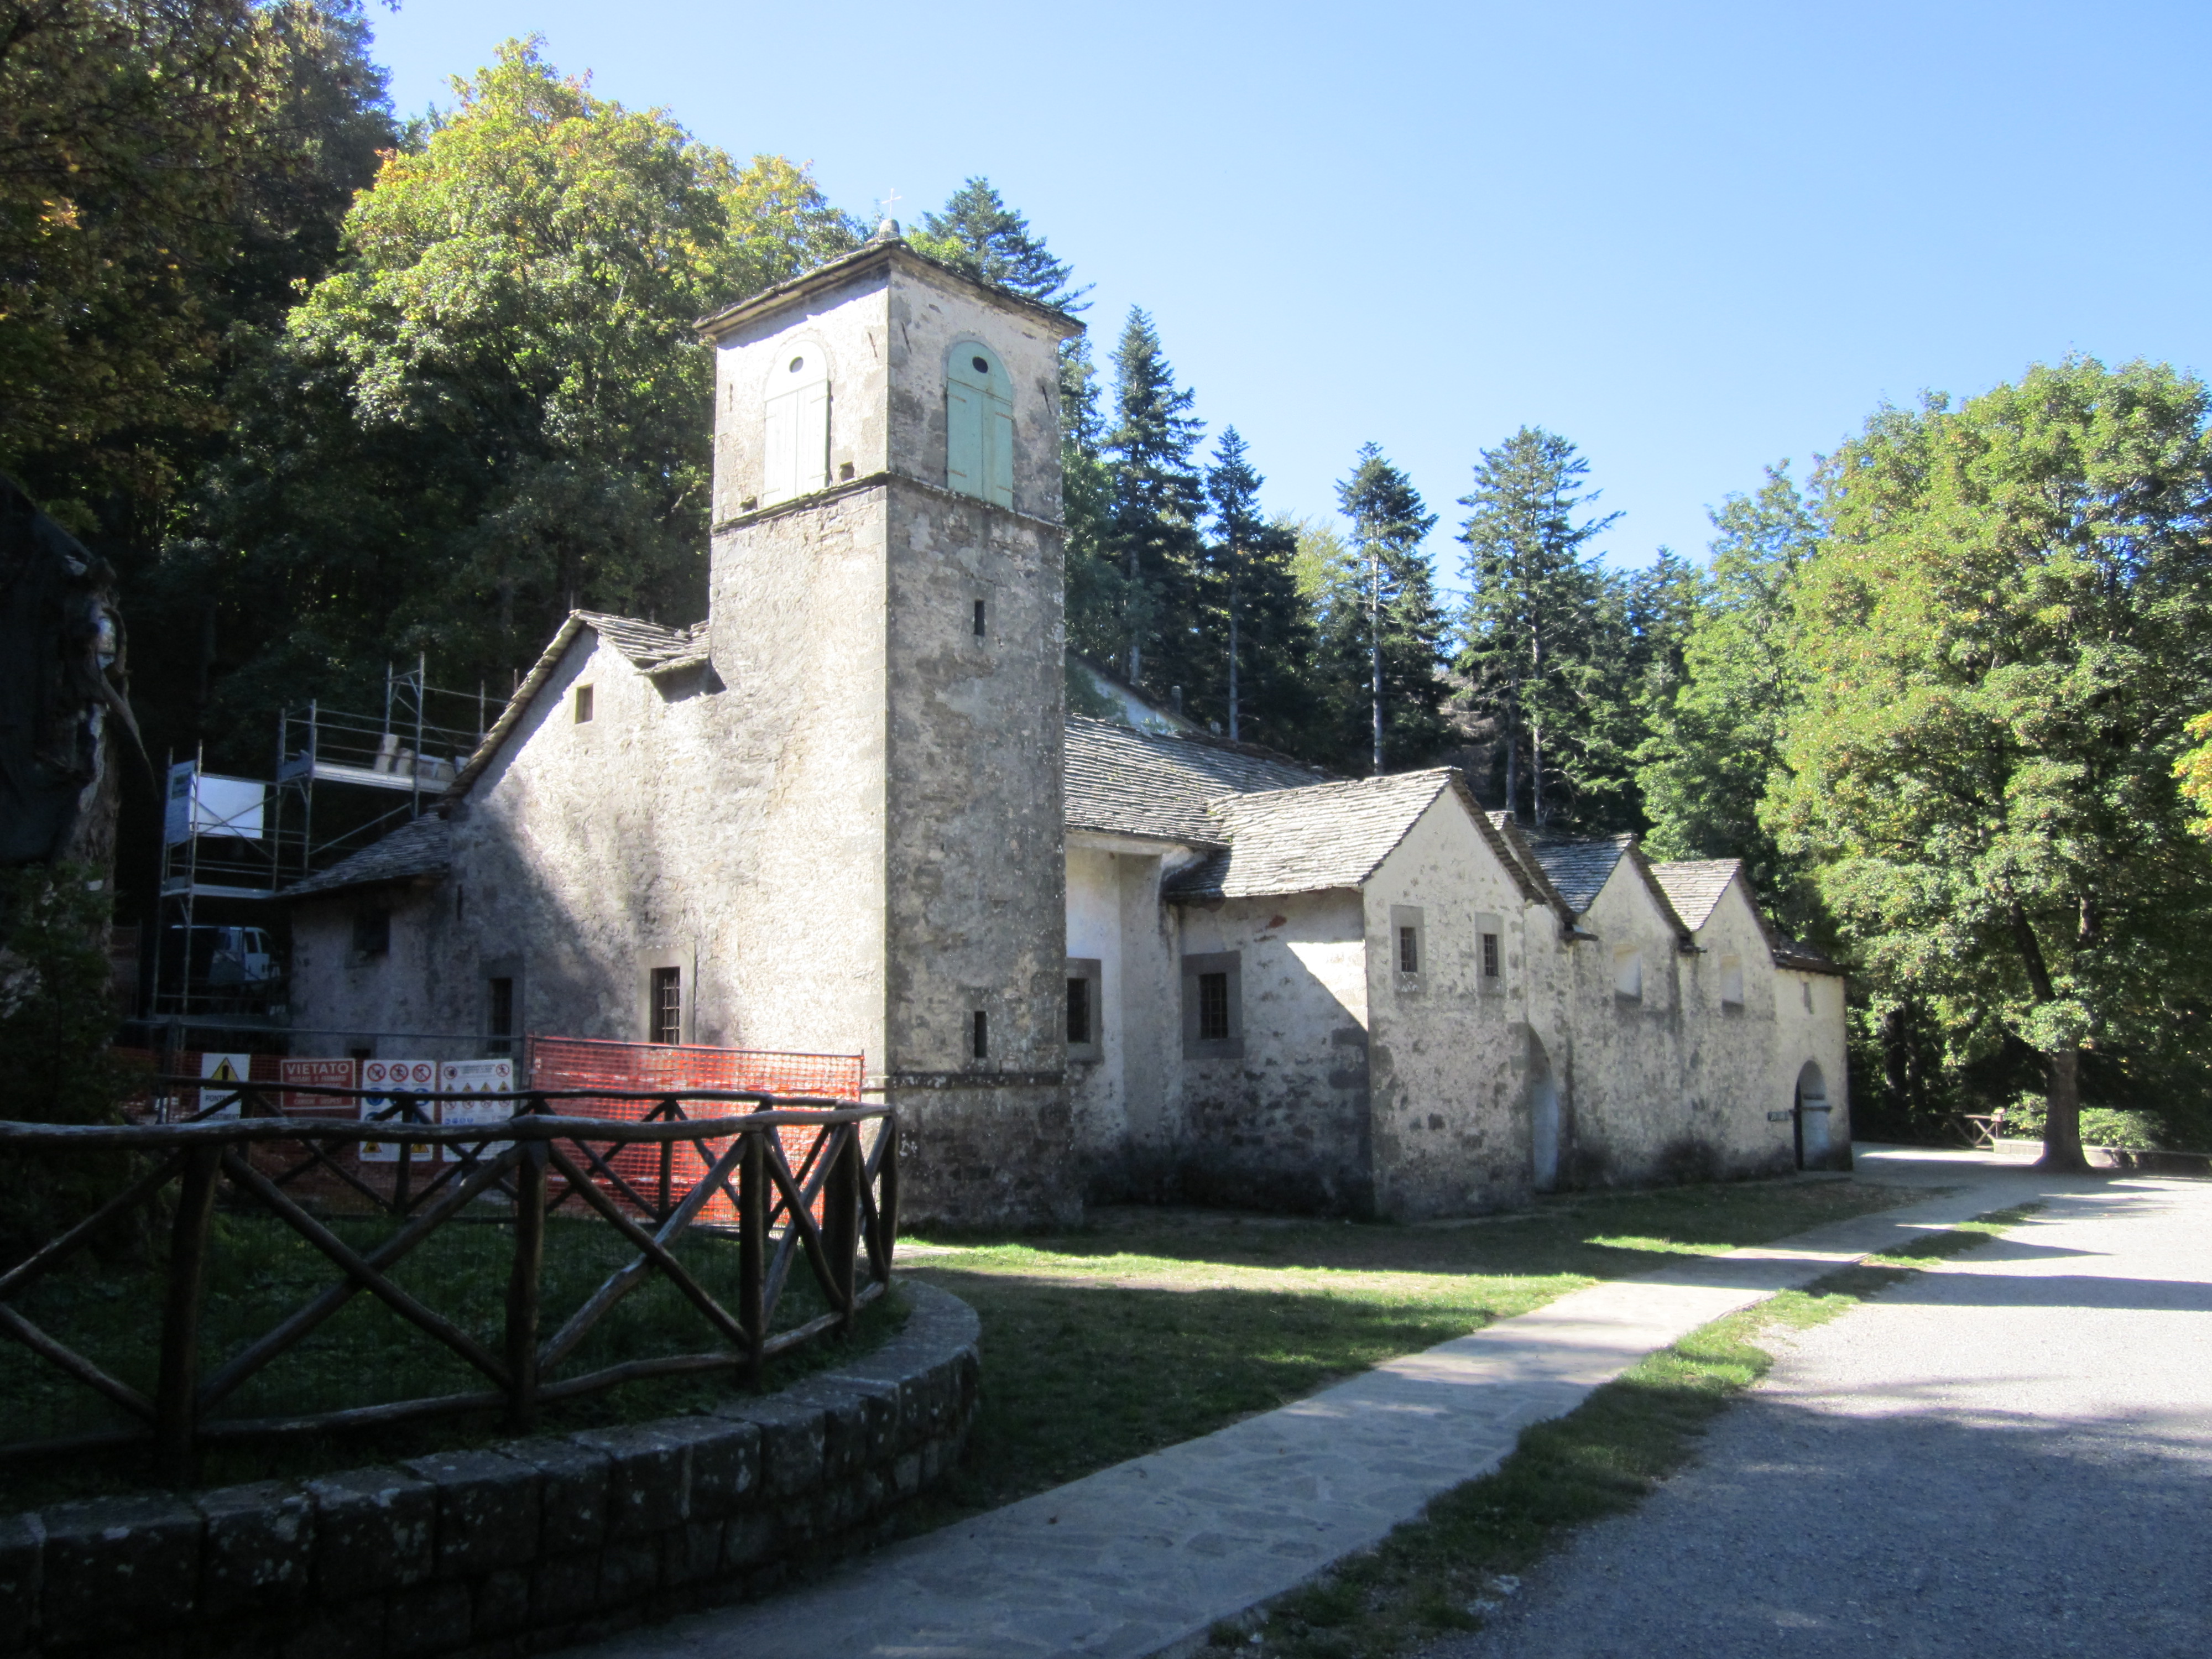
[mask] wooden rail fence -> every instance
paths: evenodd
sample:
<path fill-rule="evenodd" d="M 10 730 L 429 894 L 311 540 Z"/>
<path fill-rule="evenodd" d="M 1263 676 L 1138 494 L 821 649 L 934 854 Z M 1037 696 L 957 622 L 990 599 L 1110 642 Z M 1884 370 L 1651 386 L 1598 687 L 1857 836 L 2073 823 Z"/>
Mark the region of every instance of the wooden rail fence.
<path fill-rule="evenodd" d="M 167 1479 L 189 1481 L 201 1444 L 501 1407 L 512 1429 L 527 1431 L 542 1405 L 659 1375 L 725 1370 L 757 1384 L 765 1359 L 832 1330 L 842 1330 L 889 1285 L 897 1214 L 897 1128 L 891 1109 L 854 1101 L 730 1091 L 525 1091 L 508 1095 L 411 1093 L 245 1085 L 187 1123 L 104 1126 L 0 1125 L 0 1149 L 135 1151 L 150 1167 L 92 1212 L 0 1276 L 0 1331 L 135 1419 L 129 1429 L 0 1446 L 0 1456 L 149 1441 Z M 364 1291 L 482 1375 L 489 1389 L 279 1418 L 226 1418 L 214 1413 L 240 1387 Z M 150 1398 L 38 1327 L 15 1305 L 28 1287 L 127 1216 L 173 1187 L 156 1385 Z M 210 1237 L 219 1194 L 233 1206 L 270 1213 L 335 1264 L 337 1279 L 210 1369 L 200 1352 Z M 499 1212 L 513 1232 L 501 1338 L 496 1350 L 394 1281 L 390 1270 L 438 1230 L 470 1210 Z M 574 1376 L 555 1375 L 609 1311 L 657 1273 L 698 1314 L 711 1348 L 629 1361 Z M 546 1219 L 568 1205 L 595 1216 L 635 1250 L 554 1332 L 542 1332 Z M 317 1170 L 403 1224 L 374 1249 L 356 1250 L 286 1189 Z M 738 1251 L 737 1307 L 726 1307 L 673 1253 L 709 1206 L 734 1218 Z M 789 1276 L 803 1256 L 830 1311 L 792 1329 L 769 1334 Z M 404 1133 L 389 1191 L 361 1179 L 359 1162 L 331 1155 L 365 1141 L 387 1142 Z M 391 1102 L 364 1121 L 286 1112 L 271 1099 L 282 1095 Z M 443 1102 L 507 1103 L 513 1115 L 499 1121 L 436 1122 Z M 640 1120 L 562 1115 L 569 1102 L 643 1102 Z M 406 1143 L 452 1149 L 435 1173 L 416 1182 Z M 641 1183 L 616 1168 L 631 1151 L 658 1152 L 656 1176 Z M 203 1079 L 175 1078 L 164 1084 L 201 1090 Z"/>

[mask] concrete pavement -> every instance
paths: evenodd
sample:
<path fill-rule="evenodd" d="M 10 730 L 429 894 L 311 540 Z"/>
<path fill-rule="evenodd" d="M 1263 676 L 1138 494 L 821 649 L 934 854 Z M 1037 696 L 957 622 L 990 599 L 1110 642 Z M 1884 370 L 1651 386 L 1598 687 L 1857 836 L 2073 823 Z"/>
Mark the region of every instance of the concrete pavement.
<path fill-rule="evenodd" d="M 781 1659 L 983 1659 L 1078 1655 L 1126 1659 L 1194 1649 L 1212 1625 L 1285 1592 L 1413 1516 L 1434 1495 L 1493 1468 L 1527 1425 L 1568 1412 L 1594 1389 L 1701 1324 L 1863 1256 L 2002 1206 L 2102 1183 L 2042 1179 L 2015 1162 L 1973 1154 L 1873 1152 L 1861 1164 L 1869 1179 L 1930 1188 L 1929 1198 L 1722 1257 L 1692 1258 L 1659 1273 L 1593 1287 L 1340 1383 L 1306 1400 L 857 1560 L 821 1583 L 773 1600 L 682 1620 L 581 1650 L 602 1659 L 708 1659 L 771 1652 Z"/>

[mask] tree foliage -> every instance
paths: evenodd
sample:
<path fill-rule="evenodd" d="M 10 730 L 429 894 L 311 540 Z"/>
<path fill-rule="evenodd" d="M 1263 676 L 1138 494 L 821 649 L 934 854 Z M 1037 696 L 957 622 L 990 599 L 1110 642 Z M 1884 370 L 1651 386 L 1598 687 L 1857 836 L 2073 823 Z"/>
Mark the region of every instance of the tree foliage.
<path fill-rule="evenodd" d="M 1689 615 L 1682 619 L 1681 672 L 1656 689 L 1649 705 L 1650 738 L 1640 746 L 1638 781 L 1650 825 L 1648 848 L 1661 858 L 1741 858 L 1759 893 L 1789 909 L 1800 875 L 1759 817 L 1759 803 L 1784 773 L 1784 744 L 1804 688 L 1802 664 L 1790 641 L 1796 574 L 1817 545 L 1824 527 L 1814 506 L 1805 500 L 1784 463 L 1770 469 L 1756 495 L 1732 495 L 1714 514 L 1710 562 L 1694 583 Z"/>
<path fill-rule="evenodd" d="M 2194 834 L 2174 775 L 2190 715 L 2212 701 L 2212 458 L 2203 385 L 2163 367 L 2074 358 L 1964 404 L 1881 411 L 1834 460 L 1825 501 L 1832 529 L 1799 577 L 1790 646 L 1802 659 L 1806 695 L 1783 743 L 1787 775 L 1770 793 L 1764 817 L 1784 853 L 1808 860 L 1820 889 L 1878 990 L 1923 998 L 1956 1036 L 1992 1043 L 2009 1035 L 2046 1057 L 2046 1159 L 2078 1166 L 2077 1093 L 2084 1050 L 2154 1049 L 2179 1037 L 2201 1042 L 2209 990 L 2202 927 L 2212 899 L 2212 854 Z"/>
<path fill-rule="evenodd" d="M 1121 575 L 1119 620 L 1121 668 L 1132 683 L 1163 696 L 1173 687 L 1199 684 L 1206 653 L 1197 630 L 1204 486 L 1195 459 L 1204 426 L 1190 414 L 1194 394 L 1177 385 L 1151 317 L 1133 307 L 1115 350 L 1115 418 L 1103 443 L 1109 483 L 1109 544 Z"/>
<path fill-rule="evenodd" d="M 1310 609 L 1301 596 L 1293 567 L 1297 548 L 1296 531 L 1266 516 L 1259 497 L 1265 480 L 1252 465 L 1244 441 L 1232 426 L 1219 436 L 1204 483 L 1213 533 L 1206 550 L 1207 631 L 1220 647 L 1220 670 L 1205 683 L 1200 713 L 1218 722 L 1231 739 L 1258 742 L 1288 752 L 1303 750 L 1310 741 L 1319 702 L 1314 681 L 1315 632 Z"/>
<path fill-rule="evenodd" d="M 1437 521 L 1409 478 L 1370 441 L 1358 452 L 1352 473 L 1336 486 L 1340 509 L 1351 526 L 1342 559 L 1327 572 L 1319 598 L 1322 672 L 1330 709 L 1322 750 L 1330 763 L 1346 771 L 1380 774 L 1393 767 L 1424 764 L 1449 732 L 1441 711 L 1447 690 L 1441 676 L 1446 620 L 1435 596 L 1433 572 L 1422 544 Z"/>

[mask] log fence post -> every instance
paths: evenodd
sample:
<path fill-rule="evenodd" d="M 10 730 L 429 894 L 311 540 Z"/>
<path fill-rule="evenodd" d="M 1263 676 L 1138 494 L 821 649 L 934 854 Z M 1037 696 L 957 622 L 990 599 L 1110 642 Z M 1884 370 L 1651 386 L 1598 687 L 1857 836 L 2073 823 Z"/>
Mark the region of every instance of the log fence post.
<path fill-rule="evenodd" d="M 824 1247 L 833 1282 L 832 1297 L 842 1316 L 838 1324 L 841 1334 L 851 1332 L 856 1312 L 856 1268 L 860 1237 L 860 1183 L 865 1177 L 857 1125 L 839 1125 L 829 1131 L 833 1141 L 826 1154 L 830 1163 L 824 1179 Z"/>
<path fill-rule="evenodd" d="M 546 1218 L 545 1204 L 549 1145 L 542 1140 L 526 1144 L 515 1170 L 514 1249 L 507 1297 L 505 1356 L 512 1380 L 507 1425 L 514 1432 L 527 1432 L 533 1425 L 538 1403 L 538 1352 Z"/>
<path fill-rule="evenodd" d="M 738 1170 L 740 1288 L 738 1317 L 751 1346 L 745 1366 L 749 1386 L 757 1391 L 763 1384 L 767 1333 L 765 1283 L 769 1261 L 767 1218 L 769 1202 L 768 1162 L 762 1135 L 775 1133 L 773 1129 L 741 1130 L 744 1143 Z"/>
<path fill-rule="evenodd" d="M 222 1155 L 220 1146 L 201 1144 L 185 1152 L 179 1198 L 173 1222 L 155 1403 L 155 1453 L 161 1477 L 178 1487 L 191 1484 L 196 1468 L 200 1332 L 213 1209 Z"/>

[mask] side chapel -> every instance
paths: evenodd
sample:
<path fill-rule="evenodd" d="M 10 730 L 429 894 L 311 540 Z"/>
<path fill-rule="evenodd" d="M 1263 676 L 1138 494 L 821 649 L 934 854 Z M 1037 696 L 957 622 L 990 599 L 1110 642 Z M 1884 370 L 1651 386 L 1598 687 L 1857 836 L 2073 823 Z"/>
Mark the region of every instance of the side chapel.
<path fill-rule="evenodd" d="M 688 629 L 585 611 L 567 619 L 434 812 L 295 888 L 291 1013 L 300 1027 L 361 1033 L 442 1030 L 502 1048 L 523 1032 L 860 1054 L 902 1115 L 905 1212 L 975 1222 L 1069 1221 L 1089 1200 L 1160 1197 L 1414 1219 L 1500 1206 L 1552 1188 L 1835 1167 L 1849 1158 L 1842 977 L 1832 963 L 1775 932 L 1735 860 L 1650 864 L 1632 838 L 1531 837 L 1444 769 L 1347 781 L 1192 728 L 1100 677 L 1120 719 L 1066 713 L 1057 349 L 1079 323 L 921 257 L 887 226 L 863 248 L 705 320 L 717 368 L 709 616 Z"/>

